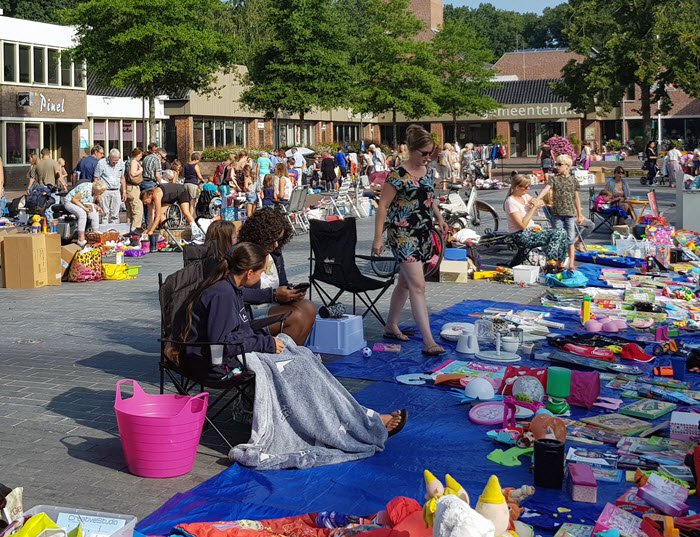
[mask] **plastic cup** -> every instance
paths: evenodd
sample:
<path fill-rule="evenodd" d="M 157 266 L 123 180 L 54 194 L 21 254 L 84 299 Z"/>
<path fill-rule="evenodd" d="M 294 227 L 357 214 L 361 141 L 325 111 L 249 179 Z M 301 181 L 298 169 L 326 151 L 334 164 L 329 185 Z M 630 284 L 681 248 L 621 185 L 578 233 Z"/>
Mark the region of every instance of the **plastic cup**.
<path fill-rule="evenodd" d="M 211 360 L 211 364 L 215 366 L 223 364 L 223 357 L 224 345 L 210 345 Z"/>

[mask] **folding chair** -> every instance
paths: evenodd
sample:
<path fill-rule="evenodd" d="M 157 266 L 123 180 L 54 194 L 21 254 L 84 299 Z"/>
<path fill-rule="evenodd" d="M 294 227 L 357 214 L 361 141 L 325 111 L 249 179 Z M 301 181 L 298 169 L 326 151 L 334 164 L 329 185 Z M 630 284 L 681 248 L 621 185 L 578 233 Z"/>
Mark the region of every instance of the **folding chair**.
<path fill-rule="evenodd" d="M 596 211 L 594 200 L 595 198 L 595 189 L 592 185 L 589 189 L 589 218 L 594 222 L 594 227 L 591 233 L 594 233 L 601 228 L 607 229 L 608 233 L 612 234 L 614 225 L 616 225 L 617 215 L 613 214 L 606 215 Z"/>
<path fill-rule="evenodd" d="M 382 280 L 369 277 L 362 273 L 356 264 L 356 259 L 372 260 L 371 256 L 359 255 L 355 253 L 357 241 L 356 222 L 355 217 L 347 217 L 341 220 L 330 222 L 319 220 L 312 220 L 310 224 L 310 268 L 309 281 L 318 292 L 324 305 L 328 306 L 336 303 L 344 292 L 351 293 L 353 297 L 353 314 L 356 314 L 356 299 L 359 298 L 366 308 L 362 314 L 362 318 L 371 312 L 383 326 L 385 322 L 376 306 L 377 302 L 395 281 L 395 273 Z M 338 292 L 333 296 L 323 288 L 322 283 L 337 288 Z M 373 298 L 369 292 L 378 292 Z"/>
<path fill-rule="evenodd" d="M 298 226 L 302 232 L 308 232 L 308 226 L 304 212 L 304 208 L 308 194 L 308 189 L 304 187 L 293 189 L 290 197 L 289 202 L 287 207 L 281 206 L 280 207 L 286 215 L 287 219 L 296 234 Z"/>
<path fill-rule="evenodd" d="M 182 342 L 172 333 L 176 313 L 187 304 L 193 292 L 203 280 L 203 262 L 197 260 L 163 280 L 163 275 L 159 272 L 159 297 L 161 308 L 161 348 L 159 365 L 160 379 L 160 393 L 164 394 L 166 374 L 180 395 L 190 395 L 194 392 L 202 392 L 206 389 L 219 391 L 215 398 L 210 399 L 207 411 L 206 421 L 230 448 L 234 447 L 213 421 L 226 409 L 231 407 L 238 399 L 245 401 L 252 407 L 253 401 L 246 392 L 254 383 L 254 373 L 247 368 L 246 355 L 240 342 Z M 212 346 L 233 347 L 237 349 L 236 356 L 241 365 L 239 372 L 218 379 L 210 374 L 210 363 L 204 363 L 205 358 L 187 356 L 188 347 L 207 348 Z M 254 331 L 260 331 L 271 325 L 280 322 L 282 327 L 288 313 L 262 319 L 251 322 Z M 182 360 L 178 364 L 173 359 L 173 352 L 178 353 Z"/>
<path fill-rule="evenodd" d="M 359 217 L 360 215 L 350 196 L 350 189 L 352 185 L 352 181 L 349 177 L 342 180 L 342 181 L 338 191 L 321 193 L 321 195 L 327 198 L 329 205 L 333 207 L 333 212 L 341 216 L 353 213 Z"/>

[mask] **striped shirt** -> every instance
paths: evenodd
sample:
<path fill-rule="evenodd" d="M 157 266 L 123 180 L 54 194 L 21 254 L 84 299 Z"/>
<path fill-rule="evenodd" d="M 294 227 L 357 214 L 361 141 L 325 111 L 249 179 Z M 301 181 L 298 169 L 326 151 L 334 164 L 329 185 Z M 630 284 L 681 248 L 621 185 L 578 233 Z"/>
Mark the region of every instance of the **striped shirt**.
<path fill-rule="evenodd" d="M 121 186 L 121 179 L 124 174 L 125 166 L 124 162 L 120 158 L 114 166 L 110 165 L 108 158 L 104 158 L 99 161 L 95 171 L 95 178 L 99 178 L 108 184 L 108 188 L 111 190 L 119 189 Z"/>

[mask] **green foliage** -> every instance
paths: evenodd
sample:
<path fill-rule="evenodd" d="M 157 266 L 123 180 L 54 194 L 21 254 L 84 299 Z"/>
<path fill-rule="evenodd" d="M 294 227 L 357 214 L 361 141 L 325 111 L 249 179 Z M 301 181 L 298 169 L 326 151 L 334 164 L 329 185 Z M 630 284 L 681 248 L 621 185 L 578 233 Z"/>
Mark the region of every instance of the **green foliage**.
<path fill-rule="evenodd" d="M 328 110 L 349 104 L 350 83 L 353 73 L 350 58 L 351 43 L 342 11 L 336 8 L 334 0 L 276 0 L 264 5 L 264 13 L 258 23 L 267 29 L 266 35 L 249 43 L 244 57 L 249 73 L 243 78 L 247 88 L 240 100 L 252 109 L 268 112 L 279 110 L 298 114 L 302 117 L 314 108 Z"/>
<path fill-rule="evenodd" d="M 660 36 L 660 45 L 667 58 L 664 64 L 668 69 L 666 80 L 676 84 L 693 97 L 700 98 L 700 31 L 700 10 L 697 0 L 667 0 L 658 4 L 656 22 L 656 31 Z"/>
<path fill-rule="evenodd" d="M 487 48 L 485 39 L 480 38 L 474 30 L 461 20 L 450 20 L 445 23 L 443 28 L 434 37 L 432 41 L 433 52 L 435 60 L 434 65 L 439 84 L 436 100 L 441 112 L 450 114 L 456 122 L 457 116 L 468 114 L 481 114 L 494 110 L 499 104 L 493 99 L 485 95 L 485 91 L 495 85 L 490 80 L 494 73 L 484 65 L 492 59 L 491 51 Z"/>
<path fill-rule="evenodd" d="M 62 23 L 75 25 L 79 42 L 70 52 L 75 59 L 86 62 L 101 85 L 117 88 L 133 87 L 138 96 L 149 98 L 149 115 L 152 127 L 151 140 L 155 137 L 155 110 L 152 104 L 156 95 L 180 95 L 192 90 L 202 93 L 214 91 L 218 73 L 230 67 L 234 49 L 234 38 L 220 31 L 219 22 L 227 18 L 229 8 L 217 0 L 150 0 L 145 3 L 139 0 L 88 0 L 60 13 Z"/>
<path fill-rule="evenodd" d="M 606 141 L 604 145 L 609 149 L 613 151 L 618 151 L 622 148 L 622 144 L 619 140 L 615 139 L 611 139 L 607 141 Z"/>
<path fill-rule="evenodd" d="M 414 39 L 424 26 L 408 8 L 408 0 L 362 0 L 363 26 L 361 35 L 355 42 L 355 55 L 358 69 L 354 87 L 355 94 L 352 107 L 356 112 L 380 114 L 391 111 L 394 124 L 394 138 L 396 138 L 396 116 L 399 112 L 410 119 L 435 114 L 439 109 L 434 99 L 440 85 L 434 71 L 434 61 L 431 45 Z"/>
<path fill-rule="evenodd" d="M 270 151 L 270 148 L 260 147 L 227 146 L 226 146 L 223 147 L 207 148 L 201 151 L 202 161 L 208 161 L 221 162 L 228 159 L 228 155 L 231 153 L 237 153 L 241 151 L 246 151 L 250 157 L 250 158 L 254 160 L 258 158 L 262 152 Z"/>
<path fill-rule="evenodd" d="M 577 112 L 588 112 L 596 108 L 606 112 L 619 104 L 628 88 L 639 85 L 642 93 L 642 105 L 640 110 L 643 120 L 646 139 L 651 136 L 650 102 L 661 99 L 663 107 L 668 108 L 669 100 L 663 83 L 658 85 L 655 94 L 651 96 L 651 89 L 659 80 L 663 80 L 664 66 L 667 59 L 663 55 L 654 31 L 656 0 L 570 0 L 571 20 L 563 33 L 568 37 L 571 49 L 585 57 L 582 62 L 571 60 L 563 69 L 564 79 L 554 87 L 556 92 L 565 97 Z"/>
<path fill-rule="evenodd" d="M 493 52 L 497 59 L 506 52 L 527 48 L 542 48 L 565 47 L 569 44 L 562 32 L 571 10 L 568 4 L 564 3 L 552 8 L 545 8 L 541 16 L 531 13 L 521 13 L 496 8 L 491 3 L 481 3 L 477 8 L 445 6 L 444 15 L 445 24 L 451 21 L 460 20 L 470 27 L 486 40 L 487 45 Z"/>
<path fill-rule="evenodd" d="M 500 135 L 497 135 L 493 138 L 491 143 L 494 145 L 505 145 L 507 144 L 507 140 L 505 136 L 498 134 Z"/>
<path fill-rule="evenodd" d="M 5 16 L 48 23 L 58 23 L 57 12 L 62 9 L 75 7 L 81 0 L 0 0 L 0 7 L 3 11 Z"/>

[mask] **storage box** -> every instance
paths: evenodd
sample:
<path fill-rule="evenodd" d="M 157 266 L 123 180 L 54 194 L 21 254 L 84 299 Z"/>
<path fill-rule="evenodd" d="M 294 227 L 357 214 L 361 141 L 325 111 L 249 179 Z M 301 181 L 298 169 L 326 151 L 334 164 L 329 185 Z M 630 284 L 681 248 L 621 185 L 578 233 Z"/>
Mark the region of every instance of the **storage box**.
<path fill-rule="evenodd" d="M 61 247 L 61 262 L 61 273 L 63 278 L 67 272 L 69 267 L 72 260 L 76 253 L 82 249 L 78 245 L 74 244 L 69 244 Z"/>
<path fill-rule="evenodd" d="M 539 275 L 540 270 L 538 266 L 522 265 L 517 266 L 513 267 L 513 278 L 516 283 L 533 284 L 537 282 Z"/>
<path fill-rule="evenodd" d="M 46 244 L 47 266 L 47 284 L 51 286 L 61 285 L 62 277 L 63 274 L 61 254 L 62 250 L 61 243 L 61 239 L 59 235 L 55 233 L 43 234 Z"/>
<path fill-rule="evenodd" d="M 17 233 L 17 228 L 11 227 L 7 227 L 9 228 L 0 229 L 0 288 L 5 288 L 4 271 L 3 248 L 2 244 L 4 239 L 9 234 Z"/>
<path fill-rule="evenodd" d="M 612 226 L 613 232 L 617 232 L 622 235 L 624 236 L 628 236 L 631 232 L 631 231 L 628 225 L 614 225 L 616 226 Z"/>
<path fill-rule="evenodd" d="M 5 264 L 5 288 L 28 289 L 43 287 L 47 285 L 47 265 L 46 242 L 43 234 L 14 234 L 5 236 L 3 243 L 3 256 Z"/>
<path fill-rule="evenodd" d="M 466 249 L 460 248 L 446 248 L 444 254 L 444 260 L 453 261 L 467 261 L 467 253 Z"/>
<path fill-rule="evenodd" d="M 78 524 L 82 524 L 84 537 L 132 537 L 137 520 L 136 516 L 94 511 L 82 509 L 44 505 L 38 505 L 24 513 L 25 517 L 37 514 L 44 513 L 61 527 L 68 532 L 75 528 Z"/>
<path fill-rule="evenodd" d="M 467 260 L 461 261 L 456 261 L 444 259 L 440 265 L 439 281 L 442 282 L 467 283 L 469 276 L 468 272 L 469 268 L 469 264 Z"/>
<path fill-rule="evenodd" d="M 615 501 L 615 505 L 621 509 L 640 517 L 642 517 L 646 514 L 650 514 L 657 513 L 657 510 L 636 495 L 638 490 L 636 487 L 632 487 L 624 493 Z"/>
<path fill-rule="evenodd" d="M 567 488 L 574 502 L 596 503 L 597 499 L 597 483 L 592 469 L 590 465 L 579 463 L 570 463 L 567 465 L 568 473 Z"/>
<path fill-rule="evenodd" d="M 364 337 L 363 322 L 362 316 L 356 315 L 345 315 L 341 318 L 335 319 L 324 319 L 318 316 L 307 341 L 306 346 L 314 352 L 325 354 L 348 355 L 360 350 L 366 346 L 366 341 Z"/>
<path fill-rule="evenodd" d="M 696 442 L 700 442 L 700 414 L 694 413 L 676 411 L 671 414 L 670 427 L 670 436 L 672 439 Z"/>

